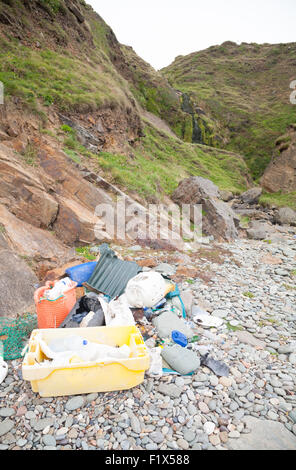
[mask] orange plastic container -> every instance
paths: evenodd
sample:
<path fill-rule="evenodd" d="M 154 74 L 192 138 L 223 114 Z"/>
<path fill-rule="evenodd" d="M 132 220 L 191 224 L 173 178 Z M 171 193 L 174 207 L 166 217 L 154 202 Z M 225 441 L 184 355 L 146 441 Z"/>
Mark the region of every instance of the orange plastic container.
<path fill-rule="evenodd" d="M 50 301 L 42 298 L 44 294 L 44 292 L 54 286 L 57 281 L 52 282 L 47 282 L 46 285 L 36 290 L 34 295 L 34 299 L 36 307 L 37 312 L 38 326 L 39 329 L 43 329 L 58 328 L 63 321 L 70 312 L 74 306 L 76 302 L 76 295 L 75 288 L 77 285 L 76 281 L 72 283 L 68 290 L 65 291 L 62 297 L 54 301 Z"/>

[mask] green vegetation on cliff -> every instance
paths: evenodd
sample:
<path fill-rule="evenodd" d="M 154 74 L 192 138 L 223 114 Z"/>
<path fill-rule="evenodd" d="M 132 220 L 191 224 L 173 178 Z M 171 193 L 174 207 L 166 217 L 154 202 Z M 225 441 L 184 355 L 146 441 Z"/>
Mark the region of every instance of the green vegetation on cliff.
<path fill-rule="evenodd" d="M 177 186 L 181 179 L 191 176 L 201 176 L 211 179 L 221 189 L 232 191 L 237 194 L 246 190 L 248 182 L 248 172 L 244 160 L 233 153 L 200 145 L 188 144 L 165 133 L 153 127 L 150 123 L 146 122 L 145 135 L 136 146 L 130 148 L 130 153 L 118 154 L 103 151 L 96 155 L 84 150 L 77 143 L 76 147 L 75 156 L 84 155 L 83 165 L 93 165 L 95 161 L 98 170 L 103 170 L 106 177 L 114 183 L 128 192 L 133 192 L 137 194 L 148 202 L 154 203 L 166 196 L 170 196 Z M 65 142 L 67 147 L 67 139 Z"/>
<path fill-rule="evenodd" d="M 291 92 L 289 85 L 295 72 L 296 43 L 273 45 L 243 44 L 239 46 L 234 43 L 228 42 L 220 46 L 213 46 L 206 50 L 183 56 L 177 57 L 173 63 L 162 71 L 173 87 L 189 95 L 192 101 L 205 112 L 218 138 L 212 145 L 225 148 L 244 155 L 254 177 L 259 178 L 270 160 L 276 138 L 284 133 L 288 125 L 295 121 L 296 115 L 296 106 L 291 105 L 289 98 Z"/>

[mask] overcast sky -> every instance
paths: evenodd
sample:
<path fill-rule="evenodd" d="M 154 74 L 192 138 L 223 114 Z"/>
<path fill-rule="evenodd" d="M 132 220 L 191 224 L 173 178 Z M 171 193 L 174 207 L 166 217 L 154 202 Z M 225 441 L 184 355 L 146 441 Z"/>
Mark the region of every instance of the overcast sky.
<path fill-rule="evenodd" d="M 113 30 L 120 42 L 130 46 L 144 59 L 157 69 L 167 66 L 179 55 L 184 55 L 230 40 L 238 43 L 245 42 L 270 43 L 296 42 L 295 22 L 296 18 L 296 0 L 148 0 L 85 0 L 94 8 Z"/>

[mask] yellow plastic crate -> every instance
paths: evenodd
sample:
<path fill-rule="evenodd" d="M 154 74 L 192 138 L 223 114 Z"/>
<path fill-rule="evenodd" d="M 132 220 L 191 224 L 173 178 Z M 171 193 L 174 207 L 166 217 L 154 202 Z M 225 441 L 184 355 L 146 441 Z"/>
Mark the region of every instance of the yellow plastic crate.
<path fill-rule="evenodd" d="M 150 367 L 150 360 L 148 351 L 140 332 L 136 326 L 128 326 L 126 327 L 110 327 L 63 329 L 54 329 L 34 330 L 31 335 L 29 343 L 29 348 L 23 360 L 22 369 L 23 379 L 31 382 L 32 390 L 43 397 L 65 396 L 97 392 L 104 392 L 129 389 L 143 383 L 145 372 Z M 131 358 L 110 363 L 82 362 L 60 367 L 52 366 L 42 366 L 41 364 L 46 358 L 40 348 L 39 344 L 36 340 L 36 334 L 40 333 L 47 344 L 54 339 L 70 336 L 81 336 L 89 341 L 112 346 L 122 346 L 126 344 L 132 349 Z"/>

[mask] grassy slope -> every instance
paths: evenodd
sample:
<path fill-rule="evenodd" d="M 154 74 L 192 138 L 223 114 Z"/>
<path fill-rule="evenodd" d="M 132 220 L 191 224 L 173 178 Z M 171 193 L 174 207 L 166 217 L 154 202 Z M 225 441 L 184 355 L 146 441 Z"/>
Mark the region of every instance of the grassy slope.
<path fill-rule="evenodd" d="M 88 8 L 81 6 L 91 28 L 91 34 L 80 26 L 72 14 L 66 9 L 59 9 L 63 4 L 63 0 L 43 0 L 45 5 L 49 5 L 47 10 L 41 11 L 39 16 L 33 14 L 34 26 L 21 42 L 8 30 L 2 27 L 0 38 L 0 80 L 4 83 L 6 96 L 12 95 L 21 97 L 28 106 L 33 109 L 38 109 L 38 103 L 47 106 L 54 105 L 62 111 L 88 112 L 103 107 L 119 106 L 123 108 L 129 106 L 133 97 L 125 80 L 116 70 L 110 58 L 111 49 L 107 36 L 111 30 L 98 15 Z M 30 13 L 19 0 L 10 0 L 10 6 L 0 1 L 0 11 L 8 12 L 13 17 L 18 16 L 23 28 L 30 27 Z M 37 42 L 40 46 L 36 47 Z"/>
<path fill-rule="evenodd" d="M 74 17 L 61 7 L 63 0 L 49 0 L 49 10 L 43 11 L 33 10 L 32 16 L 19 0 L 10 0 L 10 6 L 0 0 L 0 15 L 4 8 L 13 18 L 17 14 L 21 23 L 21 35 L 33 21 L 34 25 L 21 41 L 14 36 L 15 28 L 7 29 L 1 23 L 0 46 L 0 80 L 4 82 L 7 100 L 11 96 L 18 96 L 27 106 L 39 112 L 41 104 L 44 111 L 53 107 L 64 112 L 87 113 L 103 107 L 108 108 L 120 107 L 123 111 L 134 105 L 134 97 L 141 106 L 167 121 L 179 136 L 186 131 L 188 115 L 180 111 L 178 97 L 163 78 L 147 64 L 135 55 L 131 49 L 119 46 L 110 29 L 103 20 L 81 1 L 81 8 L 87 19 L 91 33 L 87 30 L 83 30 Z M 64 146 L 68 154 L 77 163 L 83 158 L 97 164 L 99 171 L 103 170 L 114 182 L 130 191 L 138 192 L 140 196 L 152 202 L 172 192 L 182 178 L 191 175 L 201 175 L 213 180 L 222 189 L 240 192 L 246 188 L 246 166 L 240 157 L 213 149 L 201 146 L 188 144 L 178 139 L 174 139 L 154 128 L 146 121 L 145 136 L 124 155 L 101 152 L 98 156 L 86 151 L 76 140 L 74 135 L 65 135 Z M 114 65 L 115 53 L 121 62 L 119 67 Z M 121 66 L 124 73 L 120 73 Z"/>
<path fill-rule="evenodd" d="M 201 176 L 211 179 L 219 188 L 239 193 L 247 188 L 248 174 L 247 168 L 243 159 L 232 153 L 208 147 L 186 143 L 179 139 L 174 138 L 150 125 L 147 120 L 145 130 L 145 135 L 136 146 L 130 148 L 129 154 L 114 154 L 102 151 L 98 156 L 84 149 L 76 140 L 74 135 L 71 139 L 65 135 L 64 143 L 66 152 L 75 162 L 80 163 L 93 169 L 103 170 L 107 179 L 129 192 L 134 192 L 148 202 L 155 203 L 166 195 L 171 195 L 181 179 L 190 176 Z"/>
<path fill-rule="evenodd" d="M 249 166 L 255 178 L 259 177 L 270 160 L 276 138 L 284 133 L 288 125 L 296 121 L 296 106 L 292 106 L 289 100 L 290 93 L 289 84 L 294 77 L 296 61 L 296 43 L 291 44 L 271 45 L 243 44 L 239 46 L 227 43 L 221 46 L 215 46 L 203 51 L 184 56 L 180 56 L 175 59 L 174 63 L 162 71 L 172 85 L 183 92 L 189 93 L 198 105 L 206 110 L 221 137 L 228 140 L 227 148 L 244 155 Z"/>
<path fill-rule="evenodd" d="M 167 122 L 178 137 L 187 141 L 191 141 L 192 127 L 192 120 L 189 115 L 181 111 L 181 103 L 179 97 L 169 84 L 166 78 L 138 56 L 131 47 L 122 45 L 121 49 L 125 57 L 126 62 L 133 77 L 133 83 L 131 89 L 137 100 L 143 108 L 159 117 Z"/>
<path fill-rule="evenodd" d="M 296 191 L 294 192 L 285 194 L 283 193 L 266 193 L 262 195 L 259 202 L 264 206 L 289 207 L 296 211 Z"/>

